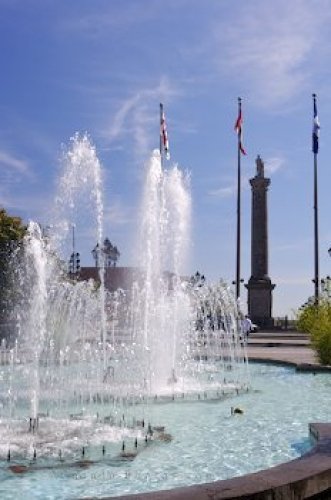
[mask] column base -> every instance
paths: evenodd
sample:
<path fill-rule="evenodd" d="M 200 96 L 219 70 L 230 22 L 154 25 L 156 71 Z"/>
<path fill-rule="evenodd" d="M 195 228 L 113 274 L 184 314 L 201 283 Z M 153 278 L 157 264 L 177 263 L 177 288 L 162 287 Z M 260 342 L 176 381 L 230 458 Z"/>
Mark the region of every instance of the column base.
<path fill-rule="evenodd" d="M 276 285 L 271 283 L 271 279 L 267 276 L 266 277 L 260 278 L 251 277 L 245 286 L 248 291 L 248 314 L 252 321 L 257 324 L 261 328 L 273 328 L 272 307 L 272 291 Z"/>

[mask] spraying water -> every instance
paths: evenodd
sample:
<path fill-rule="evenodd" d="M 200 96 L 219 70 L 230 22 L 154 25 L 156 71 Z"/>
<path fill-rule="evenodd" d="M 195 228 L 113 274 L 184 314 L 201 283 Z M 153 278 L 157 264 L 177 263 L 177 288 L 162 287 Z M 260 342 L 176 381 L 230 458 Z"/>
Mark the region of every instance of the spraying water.
<path fill-rule="evenodd" d="M 159 152 L 153 153 L 147 166 L 142 203 L 138 254 L 142 257 L 137 278 L 130 290 L 121 290 L 111 293 L 105 290 L 103 257 L 100 253 L 99 288 L 94 283 L 71 278 L 60 256 L 69 254 L 71 227 L 84 227 L 90 212 L 97 243 L 101 249 L 103 216 L 101 181 L 101 167 L 94 148 L 87 136 L 76 136 L 71 141 L 70 148 L 64 153 L 62 174 L 59 181 L 52 226 L 45 235 L 37 223 L 30 223 L 24 242 L 22 254 L 16 264 L 18 268 L 18 303 L 20 334 L 8 357 L 9 362 L 0 368 L 4 398 L 0 407 L 0 454 L 4 451 L 1 447 L 2 431 L 6 436 L 6 441 L 22 455 L 32 446 L 42 453 L 74 453 L 88 442 L 96 444 L 116 440 L 123 440 L 125 435 L 144 439 L 144 423 L 149 418 L 151 405 L 163 399 L 179 400 L 223 397 L 224 394 L 246 390 L 248 385 L 246 357 L 239 336 L 237 304 L 224 283 L 200 287 L 183 277 L 190 237 L 191 202 L 188 178 L 175 166 L 167 170 L 162 169 Z M 29 428 L 26 423 L 27 417 L 34 422 Z M 87 199 L 93 209 L 88 211 Z"/>
<path fill-rule="evenodd" d="M 46 257 L 45 244 L 42 238 L 40 227 L 35 223 L 30 223 L 28 228 L 27 251 L 26 253 L 28 261 L 27 271 L 28 275 L 27 277 L 31 287 L 30 305 L 30 312 L 27 325 L 30 336 L 25 335 L 25 347 L 30 350 L 31 367 L 32 371 L 30 375 L 32 381 L 31 390 L 31 401 L 30 418 L 36 421 L 39 410 L 40 374 L 39 366 L 40 364 L 42 351 L 46 336 L 46 307 L 48 295 L 48 291 L 46 286 L 47 280 L 47 273 L 50 271 Z"/>
<path fill-rule="evenodd" d="M 95 227 L 96 250 L 97 254 L 96 258 L 100 282 L 100 291 L 99 295 L 101 316 L 101 329 L 100 336 L 103 347 L 103 362 L 105 370 L 107 365 L 106 342 L 105 288 L 104 280 L 105 274 L 105 265 L 102 251 L 103 231 L 103 213 L 102 173 L 100 161 L 97 156 L 95 147 L 87 135 L 80 136 L 77 132 L 71 140 L 71 147 L 64 151 L 62 162 L 62 173 L 58 185 L 58 192 L 54 214 L 54 222 L 52 234 L 59 252 L 68 255 L 68 233 L 71 227 L 83 227 L 89 221 L 88 227 Z M 90 219 L 88 215 L 89 211 L 93 212 Z"/>
<path fill-rule="evenodd" d="M 188 297 L 184 292 L 180 276 L 185 263 L 189 241 L 191 202 L 188 187 L 188 181 L 176 166 L 169 170 L 162 170 L 161 158 L 158 151 L 154 151 L 147 167 L 141 214 L 140 241 L 140 248 L 139 255 L 143 257 L 139 265 L 145 272 L 143 285 L 140 290 L 143 296 L 138 298 L 142 303 L 144 317 L 142 326 L 144 342 L 144 355 L 142 362 L 145 367 L 145 380 L 151 393 L 157 391 L 161 387 L 165 386 L 168 380 L 176 378 L 175 366 L 181 354 L 178 350 L 183 331 L 187 331 L 190 322 Z"/>

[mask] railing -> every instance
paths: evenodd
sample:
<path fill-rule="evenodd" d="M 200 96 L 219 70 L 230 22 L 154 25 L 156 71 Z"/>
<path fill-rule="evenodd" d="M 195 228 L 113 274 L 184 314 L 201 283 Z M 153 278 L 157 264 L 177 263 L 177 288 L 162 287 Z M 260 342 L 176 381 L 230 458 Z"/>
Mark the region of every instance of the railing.
<path fill-rule="evenodd" d="M 284 317 L 278 317 L 274 318 L 274 327 L 275 329 L 279 329 L 287 331 L 296 331 L 296 320 L 292 319 L 290 319 L 286 316 Z"/>

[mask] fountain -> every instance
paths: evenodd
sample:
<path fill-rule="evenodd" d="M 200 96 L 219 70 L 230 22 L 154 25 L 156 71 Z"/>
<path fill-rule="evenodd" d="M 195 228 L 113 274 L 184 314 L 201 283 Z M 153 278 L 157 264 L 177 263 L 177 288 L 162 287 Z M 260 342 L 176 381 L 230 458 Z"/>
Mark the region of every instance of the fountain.
<path fill-rule="evenodd" d="M 137 254 L 141 256 L 137 278 L 129 290 L 108 291 L 105 286 L 105 271 L 102 253 L 98 254 L 99 282 L 79 281 L 79 276 L 68 272 L 65 261 L 70 252 L 70 231 L 79 224 L 96 229 L 94 236 L 101 248 L 103 232 L 102 171 L 95 149 L 88 137 L 75 135 L 63 156 L 63 169 L 58 185 L 54 217 L 46 230 L 31 221 L 23 245 L 14 256 L 17 336 L 8 346 L 2 345 L 0 352 L 0 460 L 1 498 L 9 500 L 16 485 L 24 497 L 61 499 L 66 498 L 142 492 L 222 479 L 254 471 L 296 457 L 310 445 L 301 436 L 306 434 L 307 421 L 326 419 L 329 410 L 328 401 L 329 381 L 325 373 L 306 379 L 304 373 L 293 378 L 293 370 L 284 367 L 248 366 L 236 300 L 225 283 L 208 284 L 196 277 L 183 277 L 183 267 L 189 250 L 191 202 L 188 177 L 175 166 L 164 170 L 158 151 L 153 152 L 147 166 L 141 208 Z M 314 405 L 303 407 L 308 394 L 313 394 Z"/>
<path fill-rule="evenodd" d="M 110 292 L 105 289 L 102 253 L 99 257 L 99 287 L 92 282 L 84 282 L 68 274 L 62 257 L 69 254 L 70 229 L 75 223 L 79 206 L 83 199 L 85 214 L 88 199 L 94 216 L 95 238 L 101 244 L 103 214 L 101 168 L 95 149 L 88 137 L 76 135 L 63 155 L 63 170 L 59 182 L 52 223 L 45 232 L 35 221 L 29 224 L 23 247 L 14 258 L 17 274 L 17 315 L 20 331 L 9 351 L 7 362 L 1 368 L 2 400 L 0 410 L 0 456 L 26 460 L 41 458 L 52 463 L 55 457 L 72 462 L 85 456 L 85 449 L 103 449 L 111 443 L 123 443 L 122 453 L 127 439 L 135 442 L 135 447 L 157 435 L 165 439 L 162 422 L 153 421 L 153 406 L 168 402 L 215 400 L 248 390 L 249 382 L 245 352 L 239 337 L 237 305 L 225 284 L 199 286 L 189 279 L 180 276 L 189 244 L 190 208 L 191 203 L 187 177 L 175 166 L 168 170 L 162 169 L 160 154 L 154 151 L 148 164 L 142 204 L 138 252 L 144 259 L 140 264 L 139 278 L 131 290 Z"/>

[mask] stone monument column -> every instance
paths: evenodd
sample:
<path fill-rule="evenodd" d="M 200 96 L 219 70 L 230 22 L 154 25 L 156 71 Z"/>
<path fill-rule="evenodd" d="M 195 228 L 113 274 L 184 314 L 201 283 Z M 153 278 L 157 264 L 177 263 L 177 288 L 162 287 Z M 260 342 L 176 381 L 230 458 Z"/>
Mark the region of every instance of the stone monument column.
<path fill-rule="evenodd" d="M 268 228 L 267 205 L 267 191 L 270 184 L 270 179 L 264 176 L 264 164 L 259 155 L 256 160 L 256 176 L 249 180 L 252 187 L 251 245 L 251 276 L 247 284 L 245 285 L 248 291 L 248 313 L 253 322 L 257 324 L 261 327 L 269 327 L 273 325 L 272 312 L 272 291 L 276 285 L 271 283 L 268 272 Z"/>

